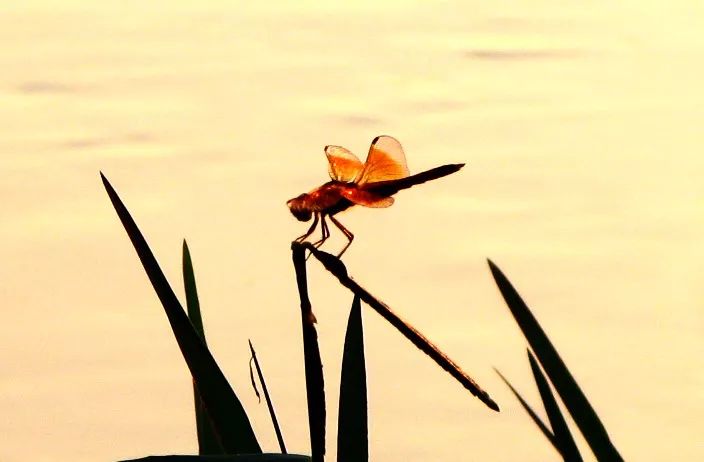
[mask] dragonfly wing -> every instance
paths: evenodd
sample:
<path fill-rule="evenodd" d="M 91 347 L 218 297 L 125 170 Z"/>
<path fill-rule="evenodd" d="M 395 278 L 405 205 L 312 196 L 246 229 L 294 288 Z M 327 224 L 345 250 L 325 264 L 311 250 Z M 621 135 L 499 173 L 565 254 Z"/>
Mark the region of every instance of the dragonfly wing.
<path fill-rule="evenodd" d="M 351 183 L 360 175 L 364 167 L 361 161 L 350 151 L 340 146 L 329 145 L 325 147 L 325 153 L 328 159 L 329 165 L 329 172 L 331 179 L 342 182 Z"/>
<path fill-rule="evenodd" d="M 390 206 L 394 203 L 394 199 L 389 196 L 383 196 L 364 190 L 356 188 L 345 188 L 342 192 L 342 196 L 354 204 L 374 208 L 385 208 Z"/>
<path fill-rule="evenodd" d="M 400 179 L 409 176 L 409 171 L 407 165 L 405 156 L 401 144 L 394 138 L 386 135 L 376 137 L 371 144 L 368 156 L 363 169 L 359 175 L 354 181 L 359 184 L 374 183 L 384 181 Z"/>

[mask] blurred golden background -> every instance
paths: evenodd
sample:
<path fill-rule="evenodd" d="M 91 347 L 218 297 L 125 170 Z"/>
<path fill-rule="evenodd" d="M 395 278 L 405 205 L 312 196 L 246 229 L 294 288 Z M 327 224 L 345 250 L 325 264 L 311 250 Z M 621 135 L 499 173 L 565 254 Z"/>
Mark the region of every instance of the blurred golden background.
<path fill-rule="evenodd" d="M 430 337 L 484 386 L 503 408 L 500 414 L 490 412 L 372 312 L 365 311 L 370 403 L 370 455 L 379 461 L 478 460 L 535 462 L 558 458 L 492 370 L 497 367 L 538 407 L 539 400 L 525 356 L 525 344 L 491 278 L 484 258 L 491 257 L 517 286 L 571 368 L 627 461 L 700 460 L 704 457 L 703 276 L 704 186 L 704 7 L 697 1 L 558 2 L 554 1 L 330 2 L 71 2 L 24 1 L 0 6 L 0 290 L 3 318 L 0 330 L 0 459 L 4 461 L 94 461 L 196 451 L 190 378 L 159 304 L 101 185 L 99 169 L 111 180 L 145 234 L 174 287 L 180 288 L 180 240 L 187 238 L 192 252 L 209 346 L 243 402 L 265 449 L 277 450 L 265 405 L 258 405 L 249 383 L 247 337 L 256 345 L 290 451 L 308 453 L 299 312 L 288 243 L 307 228 L 289 214 L 284 201 L 327 181 L 326 144 L 340 144 L 364 157 L 373 136 L 389 133 L 402 141 L 412 173 L 445 163 L 468 162 L 459 174 L 397 194 L 395 206 L 385 210 L 355 209 L 338 217 L 357 237 L 344 258 L 352 275 Z M 313 259 L 309 265 L 312 303 L 318 320 L 328 399 L 328 455 L 334 457 L 337 392 L 344 328 L 351 298 Z M 338 250 L 344 241 L 336 231 L 326 249 Z"/>

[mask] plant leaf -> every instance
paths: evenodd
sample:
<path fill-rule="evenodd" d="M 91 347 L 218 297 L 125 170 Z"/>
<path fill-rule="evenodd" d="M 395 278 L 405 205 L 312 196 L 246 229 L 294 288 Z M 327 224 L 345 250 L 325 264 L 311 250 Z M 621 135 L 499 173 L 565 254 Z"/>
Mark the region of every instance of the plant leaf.
<path fill-rule="evenodd" d="M 101 171 L 101 178 L 111 201 L 126 231 L 161 302 L 185 360 L 200 392 L 223 448 L 229 453 L 237 454 L 248 453 L 261 453 L 261 449 L 257 441 L 248 418 L 240 402 L 207 348 L 196 332 L 159 266 L 146 241 L 128 211 L 111 185 Z"/>
<path fill-rule="evenodd" d="M 566 462 L 582 462 L 582 458 L 565 420 L 546 379 L 532 353 L 528 349 L 528 356 L 531 368 L 545 409 L 551 424 L 552 429 L 554 433 L 556 447 Z"/>
<path fill-rule="evenodd" d="M 266 403 L 270 414 L 281 452 L 285 455 L 287 452 L 281 431 L 271 399 L 265 382 L 261 368 L 251 341 L 250 339 L 249 344 L 252 357 L 265 398 Z M 254 385 L 254 380 L 251 381 Z"/>
<path fill-rule="evenodd" d="M 317 333 L 314 323 L 316 322 L 308 295 L 305 255 L 305 248 L 297 243 L 292 243 L 292 254 L 300 300 L 303 341 L 307 399 L 312 460 L 314 462 L 323 462 L 325 453 L 325 422 L 326 416 L 324 384 L 321 359 L 317 337 Z"/>
<path fill-rule="evenodd" d="M 368 462 L 368 411 L 366 374 L 363 331 L 360 298 L 355 295 L 349 317 L 345 339 L 341 376 L 338 422 L 337 455 L 337 462 Z"/>
<path fill-rule="evenodd" d="M 553 434 L 547 426 L 527 402 L 497 368 L 493 368 L 508 387 L 531 418 L 543 434 L 559 453 L 560 449 Z"/>
<path fill-rule="evenodd" d="M 205 345 L 207 345 L 202 320 L 199 301 L 191 256 L 186 240 L 184 240 L 182 249 L 183 255 L 182 260 L 184 284 L 187 306 L 188 316 L 195 330 Z"/>
<path fill-rule="evenodd" d="M 185 295 L 186 295 L 187 313 L 193 327 L 205 346 L 207 346 L 200 310 L 199 302 L 191 256 L 186 240 L 184 239 L 182 249 L 182 261 Z M 221 454 L 225 453 L 212 426 L 212 423 L 196 384 L 193 379 L 193 388 L 197 435 L 200 455 Z"/>
<path fill-rule="evenodd" d="M 525 303 L 503 273 L 492 261 L 488 260 L 491 271 L 498 287 L 510 310 L 535 354 L 592 450 L 599 461 L 622 461 L 622 458 L 611 441 L 601 421 L 541 327 Z"/>
<path fill-rule="evenodd" d="M 319 250 L 309 243 L 298 243 L 294 242 L 291 246 L 310 250 L 313 255 L 322 263 L 324 267 L 336 277 L 342 285 L 351 291 L 380 315 L 418 348 L 436 362 L 440 367 L 446 371 L 475 396 L 492 410 L 499 411 L 499 407 L 491 398 L 476 382 L 442 351 L 413 326 L 402 319 L 387 305 L 373 296 L 348 276 L 346 267 L 339 258 Z"/>

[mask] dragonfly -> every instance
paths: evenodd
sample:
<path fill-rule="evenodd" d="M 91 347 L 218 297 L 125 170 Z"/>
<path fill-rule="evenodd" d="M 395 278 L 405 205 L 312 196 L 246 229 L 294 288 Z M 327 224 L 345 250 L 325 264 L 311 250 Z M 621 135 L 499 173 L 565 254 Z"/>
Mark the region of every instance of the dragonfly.
<path fill-rule="evenodd" d="M 302 222 L 309 222 L 313 217 L 313 222 L 306 232 L 294 240 L 301 243 L 311 236 L 320 222 L 321 238 L 312 244 L 318 249 L 330 236 L 326 217 L 344 234 L 348 241 L 336 257 L 340 258 L 353 242 L 354 235 L 334 217 L 339 213 L 356 205 L 374 208 L 386 208 L 394 203 L 393 195 L 404 189 L 449 175 L 461 169 L 465 164 L 447 164 L 414 175 L 410 175 L 403 149 L 399 141 L 391 136 L 384 135 L 375 137 L 372 142 L 364 164 L 353 153 L 341 146 L 329 145 L 324 148 L 329 164 L 330 181 L 312 190 L 287 201 L 287 206 L 295 218 Z"/>

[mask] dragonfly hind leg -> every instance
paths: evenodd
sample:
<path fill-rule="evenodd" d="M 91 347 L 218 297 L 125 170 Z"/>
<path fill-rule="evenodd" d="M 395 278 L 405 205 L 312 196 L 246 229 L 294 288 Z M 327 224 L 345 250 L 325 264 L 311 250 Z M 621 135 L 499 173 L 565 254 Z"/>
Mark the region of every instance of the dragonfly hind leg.
<path fill-rule="evenodd" d="M 351 244 L 354 238 L 353 234 L 331 215 L 329 218 L 342 233 L 348 238 L 348 242 L 345 246 L 339 253 L 337 256 L 339 259 Z"/>

